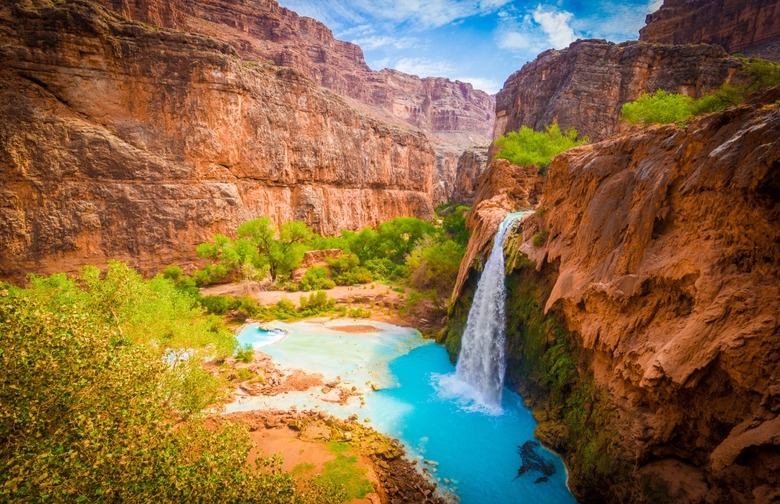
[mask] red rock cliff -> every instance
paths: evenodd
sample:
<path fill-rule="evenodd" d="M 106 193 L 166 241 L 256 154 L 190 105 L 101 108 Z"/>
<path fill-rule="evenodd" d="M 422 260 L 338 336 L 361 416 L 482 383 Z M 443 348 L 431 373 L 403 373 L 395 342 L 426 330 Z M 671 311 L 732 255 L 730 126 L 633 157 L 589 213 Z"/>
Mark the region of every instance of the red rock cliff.
<path fill-rule="evenodd" d="M 645 27 L 640 30 L 640 40 L 670 44 L 718 44 L 730 53 L 738 53 L 757 56 L 780 62 L 780 3 L 776 0 L 665 0 L 659 10 L 647 16 Z"/>
<path fill-rule="evenodd" d="M 494 117 L 495 102 L 491 96 L 467 83 L 440 78 L 421 78 L 393 70 L 372 71 L 366 64 L 361 49 L 352 43 L 336 40 L 330 29 L 321 23 L 281 7 L 273 0 L 175 0 L 171 1 L 149 0 L 99 0 L 127 17 L 156 25 L 205 34 L 230 44 L 246 59 L 296 68 L 325 87 L 355 100 L 352 105 L 385 121 L 411 125 L 426 133 L 434 146 L 438 156 L 439 189 L 436 194 L 437 202 L 449 198 L 454 188 L 457 157 L 472 144 L 489 141 Z"/>
<path fill-rule="evenodd" d="M 662 89 L 698 97 L 714 90 L 735 77 L 742 63 L 730 57 L 720 48 L 713 46 L 673 46 L 636 42 L 616 44 L 600 40 L 585 40 L 573 43 L 566 50 L 547 50 L 510 77 L 496 97 L 496 120 L 494 133 L 496 137 L 524 126 L 539 130 L 556 121 L 562 128 L 575 127 L 582 134 L 589 135 L 592 141 L 602 140 L 621 130 L 619 122 L 620 110 L 624 103 L 634 100 L 644 93 Z"/>
<path fill-rule="evenodd" d="M 780 343 L 780 100 L 780 88 L 774 88 L 747 105 L 698 119 L 686 128 L 656 127 L 572 150 L 554 158 L 542 194 L 543 215 L 525 222 L 525 242 L 520 248 L 542 269 L 554 272 L 554 286 L 545 307 L 561 313 L 579 348 L 581 372 L 592 375 L 609 428 L 617 431 L 621 455 L 629 458 L 637 482 L 643 477 L 659 478 L 673 502 L 772 502 L 780 496 Z M 533 245 L 530 236 L 544 230 L 546 243 Z M 575 486 L 590 476 L 572 467 Z"/>
<path fill-rule="evenodd" d="M 278 221 L 301 218 L 323 233 L 372 224 L 400 215 L 432 216 L 434 153 L 422 133 L 388 125 L 357 112 L 343 100 L 292 69 L 244 61 L 230 45 L 207 37 L 154 28 L 125 20 L 86 1 L 76 1 L 61 5 L 17 3 L 0 7 L 0 165 L 0 277 L 18 277 L 24 273 L 71 270 L 85 263 L 99 263 L 108 258 L 125 259 L 146 270 L 194 258 L 194 246 L 217 232 L 228 232 L 241 222 L 264 214 Z M 161 8 L 153 11 L 154 17 L 177 15 Z"/>

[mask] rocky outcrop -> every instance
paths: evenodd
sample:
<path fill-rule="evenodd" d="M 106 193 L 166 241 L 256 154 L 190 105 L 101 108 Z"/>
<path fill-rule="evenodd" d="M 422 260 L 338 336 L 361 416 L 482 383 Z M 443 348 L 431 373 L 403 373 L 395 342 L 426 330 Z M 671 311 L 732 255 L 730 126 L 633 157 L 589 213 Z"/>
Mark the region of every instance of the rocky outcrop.
<path fill-rule="evenodd" d="M 750 56 L 756 56 L 780 62 L 780 3 L 774 0 L 665 0 L 659 10 L 647 16 L 646 21 L 647 25 L 640 30 L 640 40 L 668 44 L 718 44 L 730 53 L 740 53 Z"/>
<path fill-rule="evenodd" d="M 303 219 L 323 234 L 374 224 L 402 214 L 432 218 L 434 154 L 425 136 L 415 130 L 391 126 L 356 111 L 343 100 L 293 69 L 243 60 L 230 45 L 203 36 L 158 29 L 126 20 L 91 3 L 79 0 L 65 4 L 18 2 L 0 8 L 0 151 L 0 276 L 7 278 L 30 272 L 70 271 L 85 263 L 100 263 L 109 258 L 125 259 L 145 271 L 194 258 L 194 245 L 218 232 L 230 233 L 240 222 L 266 214 L 276 221 Z M 176 16 L 160 7 L 154 16 Z"/>
<path fill-rule="evenodd" d="M 538 131 L 556 121 L 562 128 L 575 127 L 580 134 L 588 135 L 592 141 L 600 141 L 628 127 L 619 123 L 620 111 L 623 104 L 636 99 L 643 93 L 652 93 L 659 89 L 699 97 L 736 78 L 742 63 L 735 58 L 730 58 L 721 48 L 714 46 L 674 46 L 635 42 L 616 44 L 600 40 L 584 40 L 573 43 L 566 49 L 545 51 L 509 78 L 496 98 L 496 120 L 494 134 L 495 138 L 526 125 Z"/>
<path fill-rule="evenodd" d="M 477 181 L 487 167 L 489 145 L 473 146 L 463 152 L 458 161 L 456 169 L 456 175 L 454 187 L 451 198 L 454 203 L 469 205 L 473 203 L 476 193 Z"/>
<path fill-rule="evenodd" d="M 466 252 L 460 266 L 452 297 L 452 302 L 457 299 L 473 268 L 477 267 L 481 271 L 482 260 L 491 247 L 492 241 L 501 223 L 509 212 L 532 209 L 538 204 L 543 180 L 535 166 L 517 166 L 504 159 L 494 159 L 478 182 L 477 188 L 476 203 L 468 215 L 466 224 L 470 232 L 470 236 Z"/>
<path fill-rule="evenodd" d="M 627 499 L 626 493 L 615 495 L 616 487 L 631 493 L 627 501 L 714 502 L 772 502 L 780 496 L 780 438 L 777 434 L 780 410 L 780 152 L 780 88 L 773 88 L 741 106 L 699 118 L 684 128 L 669 125 L 650 128 L 566 152 L 552 161 L 536 216 L 525 221 L 520 248 L 550 279 L 552 287 L 542 307 L 559 315 L 574 340 L 567 358 L 561 332 L 542 333 L 541 348 L 529 348 L 509 374 L 532 376 L 544 362 L 558 362 L 538 383 L 551 384 L 567 367 L 593 383 L 579 389 L 578 410 L 553 405 L 540 417 L 542 430 L 567 456 L 574 486 L 584 501 Z M 557 394 L 544 399 L 554 403 L 575 390 L 571 382 L 555 385 Z M 511 326 L 512 338 L 534 336 L 524 328 Z M 474 233 L 469 249 L 479 247 L 483 238 Z M 529 307 L 528 302 L 507 299 L 510 306 Z M 524 345 L 522 341 L 509 339 L 509 349 Z M 617 460 L 623 460 L 626 473 L 619 474 Z M 530 317 L 517 324 L 534 324 Z"/>
<path fill-rule="evenodd" d="M 473 88 L 471 84 L 440 78 L 423 78 L 388 69 L 373 71 L 365 62 L 362 51 L 357 45 L 335 39 L 330 29 L 321 23 L 281 7 L 273 0 L 172 0 L 99 0 L 127 17 L 155 25 L 204 34 L 228 43 L 245 59 L 295 68 L 325 87 L 354 100 L 353 106 L 382 120 L 397 124 L 411 125 L 426 133 L 434 146 L 438 157 L 439 189 L 436 194 L 437 202 L 449 198 L 454 184 L 457 159 L 464 150 L 475 143 L 489 141 L 494 117 L 495 101 L 487 93 Z"/>

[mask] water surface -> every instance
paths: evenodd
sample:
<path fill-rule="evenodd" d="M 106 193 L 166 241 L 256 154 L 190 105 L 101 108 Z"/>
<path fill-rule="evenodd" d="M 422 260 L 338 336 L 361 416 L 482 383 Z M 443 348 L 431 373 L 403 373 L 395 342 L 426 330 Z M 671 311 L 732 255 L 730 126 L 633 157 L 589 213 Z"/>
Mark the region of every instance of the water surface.
<path fill-rule="evenodd" d="M 522 462 L 517 447 L 533 438 L 534 420 L 517 394 L 505 389 L 500 412 L 485 409 L 469 399 L 468 391 L 457 380 L 444 348 L 423 339 L 416 330 L 371 321 L 354 324 L 375 326 L 380 331 L 354 334 L 332 330 L 328 326 L 342 326 L 350 323 L 340 320 L 325 324 L 302 322 L 288 324 L 275 321 L 271 327 L 285 331 L 271 335 L 254 325 L 246 326 L 238 336 L 240 344 L 250 343 L 271 356 L 279 367 L 303 369 L 323 374 L 326 381 L 338 378 L 349 387 L 354 386 L 363 393 L 363 401 L 353 396 L 345 406 L 327 402 L 319 390 L 245 399 L 227 406 L 228 412 L 265 408 L 321 409 L 344 419 L 354 413 L 381 432 L 400 439 L 408 448 L 410 456 L 418 459 L 421 466 L 431 472 L 440 487 L 456 494 L 463 504 L 501 503 L 575 503 L 565 484 L 565 470 L 560 458 L 540 447 L 540 454 L 555 465 L 556 471 L 547 481 L 535 483 L 543 474 L 532 470 L 517 478 L 517 471 Z"/>

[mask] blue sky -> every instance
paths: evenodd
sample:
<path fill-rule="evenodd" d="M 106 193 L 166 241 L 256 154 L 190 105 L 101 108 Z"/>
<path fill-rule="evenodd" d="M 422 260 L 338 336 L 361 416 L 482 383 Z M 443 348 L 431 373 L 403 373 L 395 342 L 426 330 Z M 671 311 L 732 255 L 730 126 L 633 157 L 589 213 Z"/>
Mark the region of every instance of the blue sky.
<path fill-rule="evenodd" d="M 646 15 L 660 7 L 662 0 L 562 0 L 542 2 L 535 1 L 487 0 L 278 0 L 280 5 L 323 22 L 332 30 L 338 39 L 354 42 L 362 47 L 368 64 L 372 69 L 392 68 L 423 77 L 440 76 L 472 83 L 476 87 L 490 93 L 496 93 L 508 76 L 548 48 L 564 48 L 578 38 L 602 38 L 616 42 L 636 39 Z"/>

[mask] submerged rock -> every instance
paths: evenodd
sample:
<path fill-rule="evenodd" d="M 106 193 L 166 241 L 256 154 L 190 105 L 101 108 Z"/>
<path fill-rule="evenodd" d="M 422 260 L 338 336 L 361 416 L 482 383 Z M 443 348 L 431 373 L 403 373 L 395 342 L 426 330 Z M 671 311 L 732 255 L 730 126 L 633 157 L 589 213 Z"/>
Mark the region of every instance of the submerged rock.
<path fill-rule="evenodd" d="M 544 474 L 536 479 L 535 483 L 546 482 L 549 476 L 552 476 L 556 471 L 554 464 L 551 460 L 545 458 L 539 453 L 540 445 L 538 441 L 527 441 L 517 449 L 520 455 L 522 464 L 518 470 L 516 478 L 521 476 L 530 471 L 535 471 Z"/>

